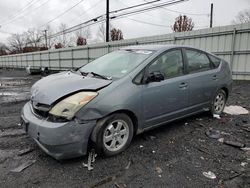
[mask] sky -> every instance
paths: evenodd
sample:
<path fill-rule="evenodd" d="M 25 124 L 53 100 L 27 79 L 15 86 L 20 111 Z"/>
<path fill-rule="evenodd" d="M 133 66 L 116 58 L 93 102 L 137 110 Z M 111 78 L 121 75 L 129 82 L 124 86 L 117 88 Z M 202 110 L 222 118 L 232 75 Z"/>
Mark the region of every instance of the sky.
<path fill-rule="evenodd" d="M 21 33 L 28 30 L 30 28 L 36 28 L 40 30 L 45 29 L 45 25 L 49 24 L 53 29 L 55 31 L 59 31 L 58 26 L 63 23 L 70 27 L 106 13 L 106 0 L 20 0 L 7 0 L 9 1 L 0 0 L 0 43 L 6 43 L 8 42 L 7 38 L 14 33 Z M 214 3 L 214 18 L 213 20 L 214 26 L 222 26 L 231 24 L 238 12 L 250 8 L 250 0 L 187 0 L 187 1 L 162 8 L 126 17 L 119 19 L 111 20 L 112 26 L 121 29 L 125 39 L 156 35 L 170 33 L 172 32 L 171 27 L 173 25 L 175 18 L 182 13 L 185 14 L 192 19 L 195 24 L 194 29 L 200 29 L 208 27 L 209 25 L 210 4 Z M 127 6 L 131 6 L 153 0 L 110 0 L 110 11 L 120 9 Z M 91 40 L 96 40 L 99 25 L 94 25 L 90 27 L 91 35 Z M 73 6 L 75 7 L 64 14 L 62 13 Z M 170 0 L 162 0 L 159 2 L 167 2 Z"/>

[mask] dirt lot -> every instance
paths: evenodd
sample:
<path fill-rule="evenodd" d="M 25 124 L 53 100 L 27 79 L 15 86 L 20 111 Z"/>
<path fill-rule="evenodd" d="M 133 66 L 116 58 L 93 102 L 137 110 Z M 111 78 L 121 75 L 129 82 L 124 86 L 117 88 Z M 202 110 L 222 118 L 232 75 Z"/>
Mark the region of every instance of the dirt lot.
<path fill-rule="evenodd" d="M 48 156 L 38 148 L 34 142 L 28 137 L 24 133 L 18 125 L 20 113 L 22 107 L 28 99 L 30 86 L 42 76 L 27 76 L 24 71 L 0 70 L 0 183 L 0 187 L 117 187 L 218 187 L 250 187 L 250 151 L 246 152 L 236 147 L 231 146 L 209 137 L 205 134 L 209 129 L 219 130 L 219 138 L 223 138 L 230 141 L 237 141 L 246 145 L 246 147 L 250 147 L 250 115 L 242 115 L 234 116 L 224 114 L 220 120 L 212 117 L 207 113 L 202 114 L 178 121 L 145 133 L 134 138 L 131 146 L 123 153 L 117 156 L 109 158 L 105 158 L 97 157 L 95 162 L 93 171 L 89 171 L 83 167 L 82 163 L 88 161 L 86 157 L 59 162 Z M 234 83 L 232 95 L 229 97 L 228 105 L 240 105 L 250 110 L 250 82 L 244 82 L 240 83 Z M 30 160 L 34 160 L 32 165 L 20 172 L 12 172 L 10 171 Z M 213 172 L 217 177 L 214 179 L 209 179 L 202 174 L 209 171 Z M 29 152 L 25 153 L 26 148 Z"/>

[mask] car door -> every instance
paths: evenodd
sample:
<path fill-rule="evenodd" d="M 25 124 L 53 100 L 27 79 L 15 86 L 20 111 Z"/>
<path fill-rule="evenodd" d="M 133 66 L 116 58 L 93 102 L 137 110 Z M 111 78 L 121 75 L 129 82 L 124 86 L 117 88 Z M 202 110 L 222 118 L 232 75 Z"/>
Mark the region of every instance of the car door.
<path fill-rule="evenodd" d="M 169 51 L 168 51 L 159 56 L 149 64 L 145 71 L 148 76 L 155 72 L 160 73 L 164 76 L 163 80 L 159 81 L 150 81 L 143 85 L 142 93 L 142 97 L 143 111 L 145 123 L 143 124 L 147 127 L 160 124 L 167 121 L 175 118 L 184 113 L 185 109 L 188 105 L 188 84 L 186 80 L 183 57 L 181 49 L 174 49 Z"/>
<path fill-rule="evenodd" d="M 193 111 L 198 111 L 210 107 L 210 104 L 215 92 L 217 91 L 218 83 L 218 69 L 215 69 L 209 59 L 206 53 L 198 50 L 192 49 L 188 49 L 188 48 L 183 51 L 185 51 L 184 55 L 187 62 L 187 69 L 189 73 L 188 79 L 189 81 L 189 102 L 190 110 Z"/>

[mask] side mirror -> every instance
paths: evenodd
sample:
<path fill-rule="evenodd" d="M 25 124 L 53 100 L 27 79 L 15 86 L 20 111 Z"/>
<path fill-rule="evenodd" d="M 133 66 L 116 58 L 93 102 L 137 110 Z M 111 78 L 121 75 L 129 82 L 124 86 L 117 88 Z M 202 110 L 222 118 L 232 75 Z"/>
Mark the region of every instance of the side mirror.
<path fill-rule="evenodd" d="M 151 72 L 147 78 L 146 81 L 146 83 L 155 82 L 159 82 L 163 80 L 164 80 L 164 76 L 161 72 L 157 71 L 153 72 Z"/>

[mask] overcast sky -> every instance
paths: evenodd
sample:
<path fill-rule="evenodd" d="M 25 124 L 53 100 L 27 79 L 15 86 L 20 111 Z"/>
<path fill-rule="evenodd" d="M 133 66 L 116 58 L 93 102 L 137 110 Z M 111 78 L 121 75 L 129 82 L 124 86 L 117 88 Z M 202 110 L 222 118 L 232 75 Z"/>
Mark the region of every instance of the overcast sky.
<path fill-rule="evenodd" d="M 171 32 L 171 25 L 173 25 L 175 18 L 180 14 L 176 12 L 181 12 L 185 13 L 192 18 L 195 24 L 195 29 L 205 28 L 209 26 L 210 3 L 214 3 L 214 26 L 230 25 L 238 12 L 250 8 L 250 0 L 190 0 L 185 2 L 177 4 L 140 14 L 131 16 L 124 18 L 110 21 L 112 25 L 122 30 L 125 39 L 146 36 L 161 34 L 165 34 Z M 10 33 L 20 33 L 31 28 L 45 29 L 41 27 L 62 13 L 69 8 L 81 1 L 82 0 L 7 0 L 9 1 L 0 0 L 0 42 L 7 42 L 7 39 Z M 49 25 L 57 30 L 59 24 L 64 23 L 69 27 L 80 23 L 105 13 L 106 9 L 106 0 L 84 0 L 65 14 L 50 22 Z M 110 11 L 145 2 L 145 0 L 110 0 Z M 92 39 L 96 39 L 96 33 L 98 25 L 91 27 L 92 35 Z M 156 24 L 153 25 L 137 22 L 139 21 Z M 163 2 L 167 2 L 169 0 L 160 0 Z"/>

